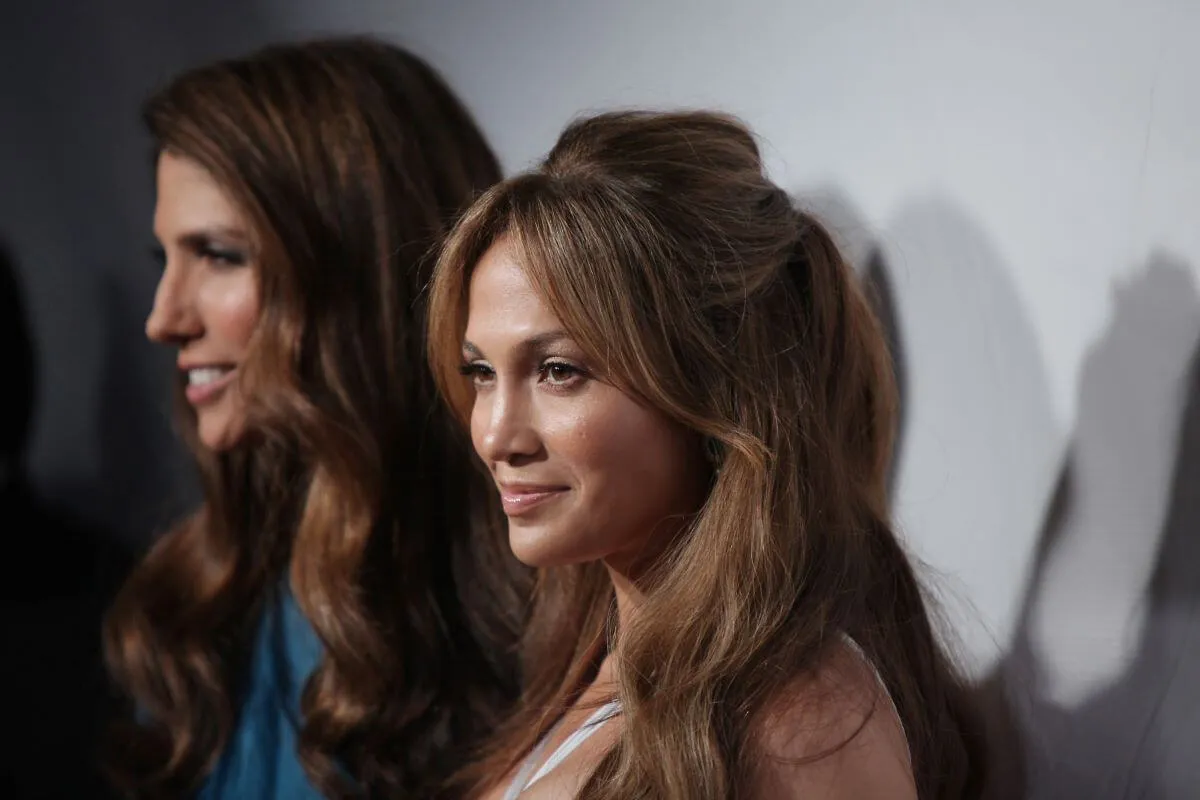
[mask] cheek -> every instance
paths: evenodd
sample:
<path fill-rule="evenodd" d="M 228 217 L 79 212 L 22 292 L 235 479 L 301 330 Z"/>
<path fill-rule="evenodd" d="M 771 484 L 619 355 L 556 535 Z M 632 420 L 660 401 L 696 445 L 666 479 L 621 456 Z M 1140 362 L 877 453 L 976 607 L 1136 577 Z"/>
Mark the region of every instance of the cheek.
<path fill-rule="evenodd" d="M 693 461 L 687 433 L 662 415 L 642 407 L 623 395 L 614 392 L 618 397 L 594 405 L 546 432 L 546 437 L 554 443 L 564 461 L 570 464 L 592 501 L 608 511 L 637 518 L 636 524 L 655 523 L 657 519 L 689 510 L 694 501 Z"/>
<path fill-rule="evenodd" d="M 226 344 L 245 348 L 253 333 L 259 318 L 259 304 L 257 280 L 250 268 L 239 268 L 212 275 L 201 288 L 198 299 L 199 312 L 203 315 L 205 330 Z"/>

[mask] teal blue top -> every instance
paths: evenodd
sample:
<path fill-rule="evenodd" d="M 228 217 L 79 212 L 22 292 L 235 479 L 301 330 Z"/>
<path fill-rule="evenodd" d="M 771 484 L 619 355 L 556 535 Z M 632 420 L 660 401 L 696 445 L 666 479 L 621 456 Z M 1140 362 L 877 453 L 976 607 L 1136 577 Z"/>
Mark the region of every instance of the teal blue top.
<path fill-rule="evenodd" d="M 307 677 L 317 667 L 321 652 L 319 639 L 287 589 L 283 588 L 267 603 L 256 637 L 247 683 L 237 725 L 214 770 L 197 796 L 197 800 L 317 800 L 323 797 L 307 779 L 298 757 L 297 746 L 300 715 L 300 695 Z"/>

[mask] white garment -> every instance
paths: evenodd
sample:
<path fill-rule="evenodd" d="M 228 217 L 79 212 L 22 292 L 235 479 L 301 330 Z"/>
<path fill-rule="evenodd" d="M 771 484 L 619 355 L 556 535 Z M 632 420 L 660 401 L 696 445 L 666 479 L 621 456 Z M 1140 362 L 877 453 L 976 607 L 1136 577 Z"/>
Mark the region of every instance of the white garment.
<path fill-rule="evenodd" d="M 597 709 L 581 726 L 559 745 L 534 774 L 534 769 L 557 725 L 527 756 L 505 795 L 503 800 L 516 800 L 528 789 L 556 768 L 605 723 L 619 714 L 621 709 L 619 699 L 614 699 Z M 905 737 L 906 748 L 911 765 L 911 753 L 908 749 L 907 736 L 893 700 L 877 668 L 854 639 L 842 633 L 843 640 L 860 658 L 870 666 L 877 681 L 884 693 Z"/>
<path fill-rule="evenodd" d="M 517 800 L 522 793 L 558 766 L 585 741 L 606 722 L 620 713 L 620 700 L 614 699 L 597 709 L 581 726 L 559 745 L 536 772 L 531 775 L 553 732 L 544 737 L 525 760 L 505 795 L 504 800 Z"/>

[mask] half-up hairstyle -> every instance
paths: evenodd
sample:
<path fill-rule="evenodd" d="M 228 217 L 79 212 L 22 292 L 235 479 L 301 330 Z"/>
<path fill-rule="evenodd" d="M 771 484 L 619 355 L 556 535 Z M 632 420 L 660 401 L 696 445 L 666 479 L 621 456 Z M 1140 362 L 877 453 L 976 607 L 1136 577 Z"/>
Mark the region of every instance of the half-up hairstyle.
<path fill-rule="evenodd" d="M 625 722 L 619 739 L 579 794 L 584 800 L 646 798 L 710 800 L 746 796 L 758 757 L 764 714 L 850 636 L 875 665 L 904 725 L 920 797 L 958 800 L 977 793 L 982 771 L 977 723 L 964 688 L 939 644 L 917 578 L 891 525 L 886 489 L 896 416 L 894 382 L 884 336 L 856 277 L 823 226 L 766 177 L 755 140 L 741 123 L 716 113 L 607 113 L 571 124 L 538 169 L 503 182 L 479 198 L 452 234 L 436 268 L 431 300 L 430 357 L 441 388 L 463 423 L 470 413 L 474 389 L 459 374 L 471 273 L 489 247 L 503 236 L 529 279 L 600 374 L 632 397 L 714 441 L 721 460 L 706 501 L 673 549 L 656 564 L 634 624 L 620 632 L 619 692 Z M 605 647 L 612 620 L 612 590 L 602 564 L 542 570 L 523 652 L 527 688 L 520 708 L 458 780 L 476 792 L 511 770 L 571 702 Z"/>

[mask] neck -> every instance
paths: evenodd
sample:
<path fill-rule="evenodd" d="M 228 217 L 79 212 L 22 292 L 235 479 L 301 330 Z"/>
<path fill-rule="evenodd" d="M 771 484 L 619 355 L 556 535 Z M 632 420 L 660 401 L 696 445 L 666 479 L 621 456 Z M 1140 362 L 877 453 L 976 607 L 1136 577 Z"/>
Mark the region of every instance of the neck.
<path fill-rule="evenodd" d="M 611 642 L 611 648 L 604 656 L 594 677 L 590 682 L 583 695 L 584 699 L 598 694 L 606 696 L 615 695 L 618 691 L 619 677 L 618 673 L 619 655 L 622 647 L 623 633 L 637 613 L 644 601 L 644 592 L 634 579 L 625 571 L 606 561 L 605 565 L 613 586 L 617 609 L 617 618 L 615 641 Z"/>
<path fill-rule="evenodd" d="M 617 643 L 616 647 L 619 651 L 622 634 L 628 627 L 631 621 L 635 618 L 639 608 L 643 605 L 645 598 L 644 591 L 634 578 L 630 577 L 628 573 L 610 564 L 605 564 L 613 585 L 617 608 Z"/>
<path fill-rule="evenodd" d="M 623 635 L 645 602 L 647 585 L 651 581 L 654 567 L 674 543 L 683 526 L 675 530 L 665 530 L 657 528 L 641 539 L 638 547 L 625 552 L 615 553 L 603 560 L 614 590 L 617 607 L 616 651 L 620 651 Z"/>

